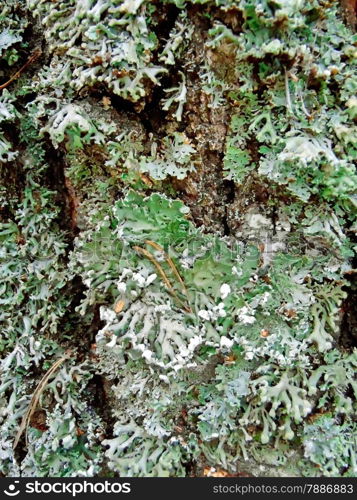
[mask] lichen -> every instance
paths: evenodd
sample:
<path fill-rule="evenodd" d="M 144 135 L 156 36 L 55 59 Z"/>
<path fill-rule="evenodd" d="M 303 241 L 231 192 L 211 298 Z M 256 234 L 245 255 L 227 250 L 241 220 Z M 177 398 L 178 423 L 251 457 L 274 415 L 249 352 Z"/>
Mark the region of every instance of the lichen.
<path fill-rule="evenodd" d="M 355 447 L 356 351 L 353 347 L 352 316 L 356 219 L 356 109 L 355 37 L 343 22 L 337 4 L 323 1 L 173 0 L 59 0 L 9 0 L 0 9 L 0 277 L 0 437 L 0 474 L 6 476 L 191 476 L 223 468 L 226 474 L 332 476 L 349 477 L 356 474 Z M 40 396 L 18 441 L 17 434 L 40 386 Z M 63 362 L 41 388 L 45 374 L 63 358 Z"/>

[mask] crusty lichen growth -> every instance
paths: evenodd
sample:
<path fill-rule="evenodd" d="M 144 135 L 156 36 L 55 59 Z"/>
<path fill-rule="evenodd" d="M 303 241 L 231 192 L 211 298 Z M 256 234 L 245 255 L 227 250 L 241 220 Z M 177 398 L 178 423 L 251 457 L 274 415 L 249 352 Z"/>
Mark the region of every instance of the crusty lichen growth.
<path fill-rule="evenodd" d="M 0 10 L 1 83 L 11 82 L 0 91 L 0 268 L 1 272 L 0 405 L 0 474 L 11 476 L 94 476 L 105 473 L 123 476 L 172 476 L 201 475 L 211 467 L 260 475 L 355 476 L 356 351 L 349 342 L 342 344 L 341 327 L 345 328 L 344 303 L 351 287 L 356 223 L 356 110 L 355 37 L 344 24 L 336 5 L 320 0 L 310 1 L 148 0 L 8 0 Z M 45 374 L 50 373 L 34 408 L 32 396 Z M 29 407 L 25 439 L 14 440 Z M 16 79 L 10 79 L 30 59 Z"/>

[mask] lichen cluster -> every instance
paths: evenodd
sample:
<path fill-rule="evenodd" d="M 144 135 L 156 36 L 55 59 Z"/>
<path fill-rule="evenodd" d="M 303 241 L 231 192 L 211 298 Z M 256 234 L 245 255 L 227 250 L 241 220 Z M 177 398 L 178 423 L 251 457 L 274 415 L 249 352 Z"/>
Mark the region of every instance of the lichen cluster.
<path fill-rule="evenodd" d="M 207 468 L 224 469 L 228 474 L 332 476 L 355 476 L 357 362 L 352 305 L 356 295 L 355 273 L 357 112 L 356 36 L 345 24 L 337 2 L 322 0 L 301 1 L 161 0 L 6 0 L 0 11 L 0 321 L 0 474 L 8 476 L 172 476 L 203 475 Z M 17 432 L 42 377 L 65 352 L 67 357 L 47 383 L 15 450 Z"/>

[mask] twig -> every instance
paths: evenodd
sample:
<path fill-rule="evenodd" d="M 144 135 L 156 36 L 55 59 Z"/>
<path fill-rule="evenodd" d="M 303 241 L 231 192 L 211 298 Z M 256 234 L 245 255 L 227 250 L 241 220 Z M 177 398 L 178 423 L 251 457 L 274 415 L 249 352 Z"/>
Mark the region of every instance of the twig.
<path fill-rule="evenodd" d="M 2 90 L 11 84 L 14 80 L 18 78 L 25 69 L 35 60 L 39 57 L 41 53 L 41 49 L 37 49 L 29 58 L 25 64 L 6 82 L 4 84 L 0 85 L 0 90 Z"/>
<path fill-rule="evenodd" d="M 154 242 L 150 240 L 145 240 L 145 243 L 160 251 L 164 254 L 165 258 L 166 261 L 174 273 L 176 277 L 182 286 L 183 292 L 188 297 L 188 293 L 184 282 L 176 267 L 174 263 L 170 257 L 164 250 L 161 246 Z"/>
<path fill-rule="evenodd" d="M 292 106 L 290 94 L 289 87 L 288 74 L 286 70 L 285 71 L 285 85 L 286 101 L 286 105 L 288 110 L 292 115 Z"/>
<path fill-rule="evenodd" d="M 167 277 L 165 272 L 160 264 L 150 252 L 142 247 L 134 246 L 133 249 L 140 253 L 150 260 L 154 265 L 158 271 L 170 293 L 171 293 L 181 306 L 186 312 L 190 313 L 192 312 L 191 308 L 182 302 L 175 291 L 172 285 Z"/>
<path fill-rule="evenodd" d="M 155 258 L 150 252 L 143 248 L 136 246 L 132 247 L 140 253 L 149 259 L 155 266 L 159 272 L 163 280 L 168 288 L 171 292 L 171 293 L 175 294 L 175 292 L 173 288 L 164 271 L 161 266 L 156 260 Z"/>
<path fill-rule="evenodd" d="M 34 393 L 29 404 L 29 406 L 23 418 L 18 431 L 14 440 L 13 449 L 15 450 L 24 431 L 26 431 L 26 444 L 28 445 L 27 431 L 33 414 L 37 408 L 40 397 L 44 390 L 50 377 L 60 366 L 64 361 L 70 357 L 71 352 L 67 352 L 66 354 L 56 361 L 43 377 L 36 388 Z"/>

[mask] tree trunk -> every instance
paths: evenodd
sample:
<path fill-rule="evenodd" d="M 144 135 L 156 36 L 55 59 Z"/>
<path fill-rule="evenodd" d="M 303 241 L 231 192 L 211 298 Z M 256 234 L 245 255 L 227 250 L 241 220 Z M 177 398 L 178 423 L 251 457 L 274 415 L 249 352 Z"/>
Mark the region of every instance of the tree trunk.
<path fill-rule="evenodd" d="M 357 111 L 355 57 L 356 2 L 312 1 L 148 0 L 62 0 L 5 0 L 0 8 L 0 226 L 1 248 L 0 429 L 0 473 L 4 476 L 353 476 L 356 472 L 353 459 L 356 350 L 356 285 L 354 263 L 356 219 L 356 125 Z"/>

